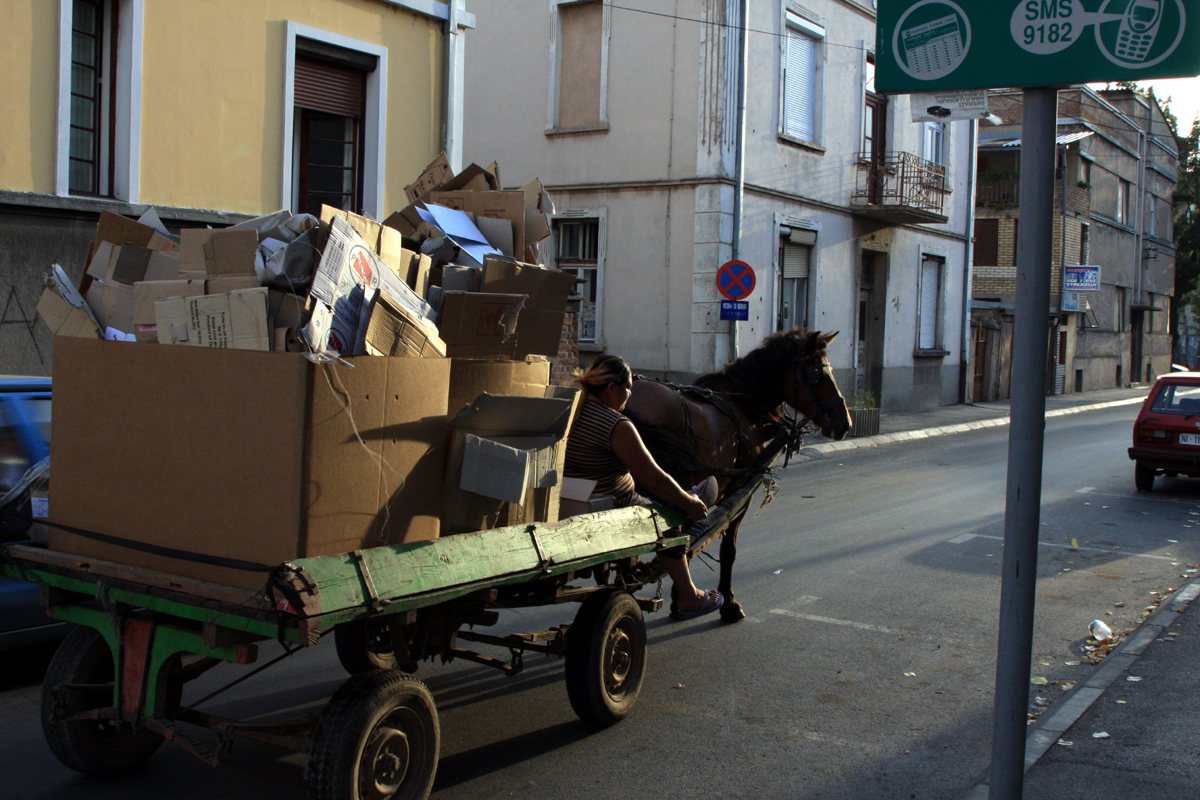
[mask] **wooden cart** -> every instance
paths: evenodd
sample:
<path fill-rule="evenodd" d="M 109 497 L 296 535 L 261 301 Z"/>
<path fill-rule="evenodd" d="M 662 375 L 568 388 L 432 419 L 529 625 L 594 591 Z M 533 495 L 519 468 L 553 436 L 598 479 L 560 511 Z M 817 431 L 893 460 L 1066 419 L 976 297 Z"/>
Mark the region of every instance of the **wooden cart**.
<path fill-rule="evenodd" d="M 439 753 L 438 715 L 430 691 L 410 673 L 424 658 L 465 659 L 516 674 L 527 651 L 565 655 L 566 694 L 581 719 L 600 726 L 612 725 L 630 713 L 643 683 L 646 635 L 642 612 L 658 610 L 663 600 L 634 597 L 633 592 L 662 578 L 660 566 L 641 557 L 686 544 L 699 551 L 748 505 L 766 470 L 745 477 L 741 488 L 712 509 L 707 520 L 682 531 L 683 516 L 674 509 L 638 507 L 587 514 L 555 523 L 537 523 L 280 564 L 264 591 L 255 594 L 162 573 L 20 545 L 9 545 L 0 573 L 41 584 L 43 603 L 53 617 L 80 624 L 60 646 L 48 669 L 41 702 L 42 725 L 51 750 L 67 766 L 90 775 L 115 775 L 134 769 L 168 739 L 215 767 L 228 756 L 235 736 L 309 753 L 304 777 L 311 797 L 323 800 L 427 797 L 433 784 Z M 183 686 L 221 663 L 249 665 L 257 660 L 259 643 L 273 639 L 290 649 L 318 644 L 332 632 L 340 661 L 352 674 L 317 715 L 263 724 L 219 717 L 198 708 L 214 694 L 184 707 Z M 572 622 L 546 631 L 495 637 L 473 629 L 496 624 L 500 609 L 579 602 Z M 463 642 L 504 648 L 508 659 L 491 657 L 460 646 Z M 233 681 L 227 688 L 285 658 L 286 653 Z"/>

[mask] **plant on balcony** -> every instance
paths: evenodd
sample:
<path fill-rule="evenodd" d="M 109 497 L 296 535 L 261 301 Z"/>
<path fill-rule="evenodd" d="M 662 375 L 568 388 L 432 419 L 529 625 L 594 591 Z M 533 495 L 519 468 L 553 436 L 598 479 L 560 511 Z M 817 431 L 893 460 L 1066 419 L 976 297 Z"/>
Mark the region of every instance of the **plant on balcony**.
<path fill-rule="evenodd" d="M 1089 182 L 1082 180 L 1077 182 L 1077 187 L 1090 190 L 1092 186 Z"/>

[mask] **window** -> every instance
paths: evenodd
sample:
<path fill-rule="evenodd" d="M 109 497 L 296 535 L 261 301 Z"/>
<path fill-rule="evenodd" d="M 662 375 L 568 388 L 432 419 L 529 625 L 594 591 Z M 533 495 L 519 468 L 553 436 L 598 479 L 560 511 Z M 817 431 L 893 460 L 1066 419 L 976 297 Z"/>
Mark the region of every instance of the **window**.
<path fill-rule="evenodd" d="M 975 241 L 973 253 L 973 264 L 977 266 L 994 266 L 999 264 L 999 219 L 975 219 L 974 231 Z"/>
<path fill-rule="evenodd" d="M 821 91 L 821 44 L 825 37 L 825 28 L 797 14 L 789 9 L 786 13 L 786 38 L 784 42 L 783 112 L 781 116 L 781 133 L 789 138 L 808 143 L 818 143 L 820 138 Z"/>
<path fill-rule="evenodd" d="M 550 50 L 551 68 L 548 132 L 599 129 L 607 128 L 607 71 L 609 31 L 611 10 L 603 0 L 584 0 L 580 2 L 562 0 L 552 4 L 552 38 Z"/>
<path fill-rule="evenodd" d="M 809 282 L 813 249 L 817 238 L 816 230 L 794 229 L 782 237 L 779 257 L 780 269 L 780 288 L 777 329 L 786 330 L 799 325 L 806 326 L 808 322 L 807 312 L 809 305 Z"/>
<path fill-rule="evenodd" d="M 944 267 L 944 259 L 923 254 L 921 263 L 919 287 L 918 336 L 917 350 L 940 350 L 940 320 L 942 308 L 942 283 Z"/>
<path fill-rule="evenodd" d="M 140 128 L 141 82 L 134 66 L 140 62 L 143 0 L 59 0 L 59 35 L 57 145 L 54 192 L 61 196 L 73 195 L 114 198 L 136 203 Z"/>
<path fill-rule="evenodd" d="M 945 145 L 945 122 L 924 122 L 923 141 L 923 152 L 925 160 L 944 166 L 946 162 L 944 151 Z"/>
<path fill-rule="evenodd" d="M 1080 245 L 1079 264 L 1084 265 L 1090 264 L 1090 225 L 1082 222 L 1080 234 Z"/>
<path fill-rule="evenodd" d="M 1128 225 L 1132 224 L 1130 209 L 1130 183 L 1123 179 L 1118 179 L 1117 204 L 1115 214 L 1115 218 L 1118 223 Z"/>
<path fill-rule="evenodd" d="M 284 206 L 300 212 L 319 214 L 320 206 L 325 204 L 379 218 L 383 210 L 383 144 L 386 138 L 386 98 L 387 48 L 291 22 L 287 23 L 284 132 L 284 176 L 282 192 Z"/>
<path fill-rule="evenodd" d="M 577 277 L 577 290 L 582 296 L 579 321 L 579 343 L 602 345 L 601 331 L 602 275 L 602 243 L 604 216 L 586 217 L 581 215 L 554 219 L 555 260 L 558 268 Z"/>

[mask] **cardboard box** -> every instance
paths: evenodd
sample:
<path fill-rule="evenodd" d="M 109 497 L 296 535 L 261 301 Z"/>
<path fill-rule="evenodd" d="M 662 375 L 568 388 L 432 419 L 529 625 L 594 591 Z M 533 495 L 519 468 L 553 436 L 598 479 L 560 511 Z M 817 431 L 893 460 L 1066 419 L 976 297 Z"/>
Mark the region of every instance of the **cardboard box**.
<path fill-rule="evenodd" d="M 517 348 L 516 330 L 520 313 L 527 298 L 519 294 L 444 292 L 439 323 L 439 334 L 447 347 L 447 355 L 454 357 L 499 357 L 514 359 Z"/>
<path fill-rule="evenodd" d="M 240 290 L 224 294 L 166 298 L 155 302 L 156 330 L 159 344 L 185 344 L 208 348 L 271 351 L 274 339 L 267 322 L 267 287 L 259 287 L 254 289 Z"/>
<path fill-rule="evenodd" d="M 532 472 L 530 468 L 558 461 L 557 453 L 538 452 L 554 447 L 566 434 L 573 413 L 573 400 L 559 397 L 521 397 L 484 394 L 460 410 L 448 423 L 455 434 L 447 463 L 446 478 L 443 488 L 442 534 L 467 532 L 495 527 L 504 511 L 503 500 L 488 497 L 482 492 L 491 491 L 499 483 L 509 488 L 519 483 L 528 491 L 530 482 L 541 484 L 545 475 Z M 466 434 L 496 442 L 511 441 L 511 437 L 524 438 L 529 445 L 530 457 L 519 469 L 515 458 L 504 475 L 483 475 L 464 472 L 467 447 Z M 508 497 L 517 497 L 516 503 L 525 498 L 514 490 Z M 493 469 L 501 469 L 500 461 L 489 462 Z"/>
<path fill-rule="evenodd" d="M 414 204 L 423 199 L 424 195 L 447 180 L 454 177 L 454 173 L 449 164 L 447 154 L 443 152 L 424 169 L 419 177 L 411 184 L 404 187 L 405 194 L 410 204 Z"/>
<path fill-rule="evenodd" d="M 463 458 L 460 488 L 482 496 L 510 502 L 522 503 L 530 479 L 531 463 L 531 452 L 486 439 L 467 433 L 463 439 Z"/>
<path fill-rule="evenodd" d="M 158 341 L 155 303 L 160 300 L 172 297 L 184 298 L 201 296 L 206 293 L 205 281 L 201 280 L 175 280 L 167 281 L 138 282 L 133 285 L 133 318 L 134 332 L 139 342 L 153 343 Z"/>
<path fill-rule="evenodd" d="M 387 295 L 381 293 L 376 299 L 365 334 L 366 355 L 381 356 L 407 356 L 441 358 L 446 357 L 446 346 L 429 325 L 400 305 L 391 300 Z"/>
<path fill-rule="evenodd" d="M 438 190 L 429 193 L 425 201 L 470 214 L 477 219 L 481 217 L 507 221 L 512 227 L 512 241 L 509 252 L 522 253 L 526 243 L 525 220 L 525 194 L 520 191 L 450 191 Z M 492 243 L 496 248 L 504 250 L 498 244 Z"/>
<path fill-rule="evenodd" d="M 50 521 L 123 538 L 197 553 L 275 565 L 285 561 L 437 537 L 445 448 L 445 418 L 449 360 L 366 357 L 351 360 L 355 368 L 314 364 L 301 354 L 224 351 L 191 347 L 131 347 L 107 342 L 60 338 L 56 341 L 52 449 L 54 472 Z M 254 590 L 262 589 L 266 575 L 149 554 L 55 530 L 51 532 L 51 549 Z"/>
<path fill-rule="evenodd" d="M 535 356 L 525 361 L 515 361 L 451 358 L 448 411 L 452 415 L 457 414 L 464 406 L 482 394 L 543 397 L 549 384 L 550 364 L 548 360 Z"/>
<path fill-rule="evenodd" d="M 383 225 L 377 221 L 349 212 L 326 205 L 322 205 L 320 219 L 323 224 L 332 227 L 333 218 L 338 217 L 344 220 L 356 231 L 363 242 L 372 252 L 379 253 L 380 239 Z"/>
<path fill-rule="evenodd" d="M 574 290 L 576 276 L 561 271 L 517 262 L 489 258 L 485 260 L 481 291 L 495 293 L 525 294 L 529 296 L 520 314 L 516 327 L 517 341 L 516 358 L 522 358 L 533 353 L 555 358 L 559 351 L 566 311 L 568 295 Z"/>
<path fill-rule="evenodd" d="M 180 277 L 186 279 L 196 279 L 255 275 L 255 258 L 258 246 L 258 233 L 250 229 L 184 229 L 181 234 L 180 259 Z"/>
<path fill-rule="evenodd" d="M 125 334 L 134 333 L 133 318 L 133 287 L 115 282 L 110 283 L 93 280 L 87 289 L 86 300 L 103 330 L 113 329 Z"/>
<path fill-rule="evenodd" d="M 307 323 L 306 307 L 307 303 L 306 298 L 295 295 L 276 289 L 269 289 L 268 296 L 268 308 L 267 312 L 269 325 L 274 329 L 283 328 L 299 328 Z"/>
<path fill-rule="evenodd" d="M 52 268 L 47 287 L 43 292 L 36 307 L 37 312 L 55 336 L 76 337 L 95 339 L 103 338 L 103 330 L 84 298 L 72 284 L 60 265 L 54 264 Z"/>

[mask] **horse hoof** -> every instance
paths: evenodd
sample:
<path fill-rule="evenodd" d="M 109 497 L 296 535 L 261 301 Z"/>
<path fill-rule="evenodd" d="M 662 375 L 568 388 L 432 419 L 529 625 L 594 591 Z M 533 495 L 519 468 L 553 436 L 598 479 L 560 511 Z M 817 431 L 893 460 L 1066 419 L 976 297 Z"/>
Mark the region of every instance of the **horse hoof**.
<path fill-rule="evenodd" d="M 738 601 L 734 600 L 725 603 L 719 611 L 722 621 L 732 623 L 740 621 L 746 617 L 746 614 Z"/>

